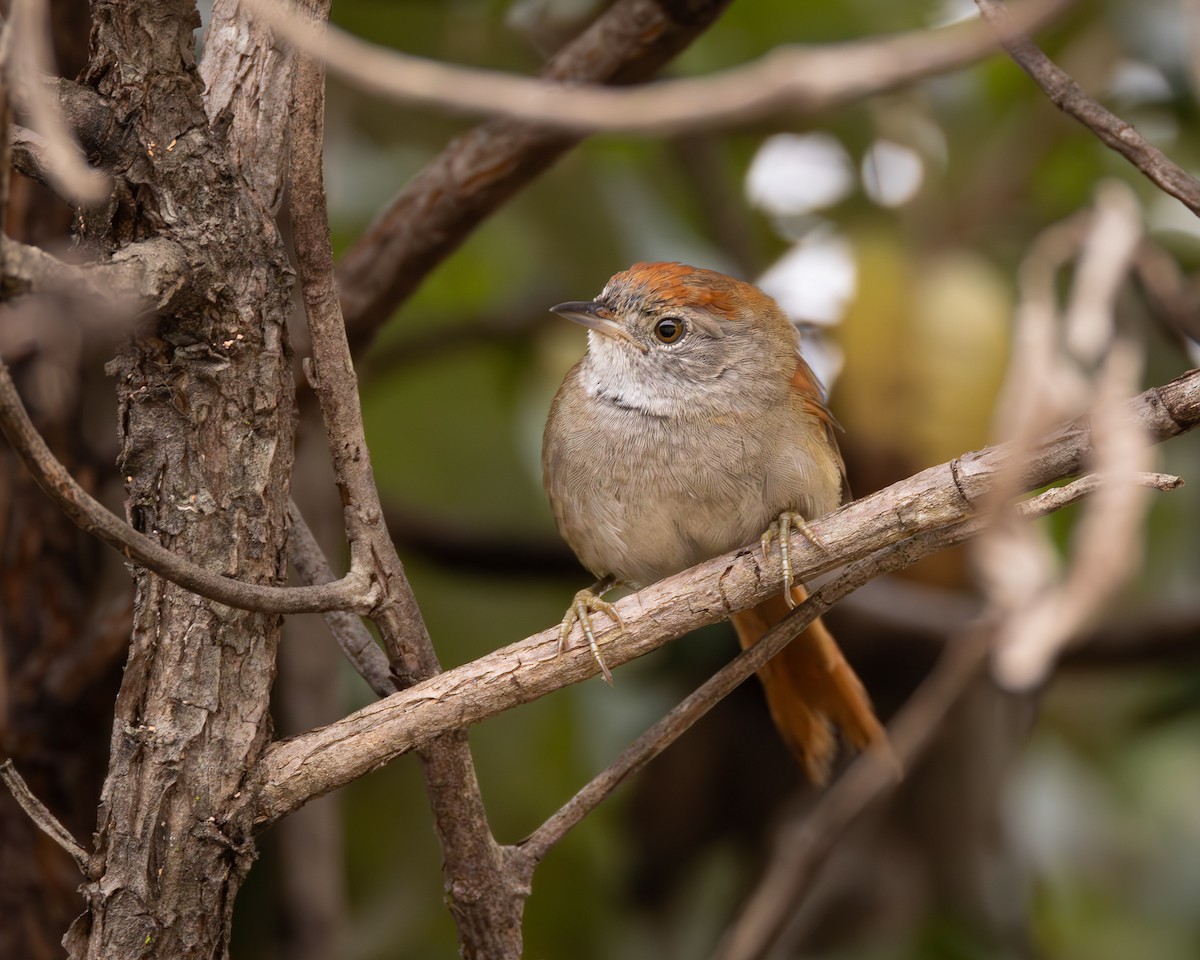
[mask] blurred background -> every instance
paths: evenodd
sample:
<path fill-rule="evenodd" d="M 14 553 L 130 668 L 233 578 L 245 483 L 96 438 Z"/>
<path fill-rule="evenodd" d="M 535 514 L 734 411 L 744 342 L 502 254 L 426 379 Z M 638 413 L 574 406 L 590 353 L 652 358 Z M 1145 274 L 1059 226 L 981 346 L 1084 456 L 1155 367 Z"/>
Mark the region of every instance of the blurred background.
<path fill-rule="evenodd" d="M 766 122 L 670 138 L 593 136 L 504 206 L 439 266 L 384 327 L 359 364 L 369 443 L 395 538 L 444 667 L 459 664 L 557 623 L 574 592 L 591 581 L 558 539 L 540 487 L 539 449 L 546 412 L 559 380 L 584 351 L 584 332 L 547 313 L 549 304 L 595 296 L 611 274 L 641 259 L 681 260 L 759 282 L 803 328 L 807 352 L 829 388 L 856 497 L 987 443 L 1010 340 L 1017 268 L 1040 231 L 1088 206 L 1104 178 L 1125 180 L 1142 203 L 1152 264 L 1119 298 L 1119 322 L 1148 346 L 1147 387 L 1200 363 L 1182 330 L 1197 317 L 1200 223 L 1054 106 L 1005 56 L 811 120 Z M 1186 436 L 1163 446 L 1161 466 L 1192 485 L 1153 502 L 1142 571 L 1036 694 L 1013 695 L 978 681 L 901 787 L 844 836 L 772 956 L 883 960 L 1036 957 L 1052 960 L 1191 960 L 1200 946 L 1200 444 Z M 708 956 L 759 878 L 783 824 L 816 799 L 772 729 L 757 686 L 748 683 L 565 838 L 537 870 L 524 924 L 528 957 L 683 959 Z M 405 757 L 269 830 L 237 907 L 236 957 L 382 959 L 455 955 L 454 927 L 443 905 L 439 855 L 415 757 Z M 531 832 L 631 740 L 736 652 L 731 628 L 707 628 L 618 671 L 614 688 L 590 681 L 506 714 L 470 733 L 496 838 L 512 843 Z M 1185 168 L 1200 171 L 1200 5 L 1193 0 L 1105 0 L 1080 5 L 1038 40 L 1061 67 Z M 855 595 L 827 618 L 885 718 L 904 703 L 979 606 L 969 549 L 944 553 Z M 592 0 L 338 0 L 333 19 L 361 37 L 426 57 L 529 74 L 605 5 Z M 347 250 L 405 183 L 473 122 L 387 103 L 330 80 L 325 171 L 337 251 Z M 970 2 L 740 0 L 670 66 L 667 75 L 703 75 L 751 60 L 783 42 L 822 44 L 947 23 L 975 12 Z M 282 735 L 334 720 L 371 699 L 315 616 L 287 623 L 276 718 Z M 296 499 L 332 550 L 342 537 L 322 432 L 309 403 L 297 462 Z M 92 828 L 103 752 L 78 776 L 95 780 L 65 819 L 85 838 Z M 1070 509 L 1043 521 L 1065 553 L 1077 513 Z M 113 461 L 96 439 L 77 455 L 102 477 Z M 115 641 L 107 659 L 108 706 L 124 649 Z M 6 564 L 20 563 L 10 521 Z"/>

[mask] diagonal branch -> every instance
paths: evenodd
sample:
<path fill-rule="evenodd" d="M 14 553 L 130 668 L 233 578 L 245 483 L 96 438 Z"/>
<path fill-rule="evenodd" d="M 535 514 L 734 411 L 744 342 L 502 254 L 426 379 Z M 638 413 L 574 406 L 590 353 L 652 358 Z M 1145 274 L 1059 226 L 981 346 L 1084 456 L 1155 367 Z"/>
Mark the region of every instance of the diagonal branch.
<path fill-rule="evenodd" d="M 870 754 L 857 757 L 843 776 L 822 795 L 809 813 L 787 825 L 781 833 L 773 858 L 746 905 L 718 947 L 715 960 L 760 960 L 765 957 L 818 877 L 820 868 L 848 830 L 868 808 L 898 785 L 893 768 Z M 942 727 L 947 714 L 982 671 L 989 648 L 987 630 L 976 630 L 948 643 L 929 676 L 889 724 L 889 738 L 899 762 L 908 770 L 919 760 Z"/>
<path fill-rule="evenodd" d="M 0 764 L 0 779 L 7 787 L 16 801 L 35 824 L 39 828 L 68 854 L 82 873 L 87 877 L 90 857 L 88 853 L 75 839 L 70 832 L 33 793 L 24 779 L 16 769 L 10 757 Z"/>
<path fill-rule="evenodd" d="M 357 614 L 336 610 L 324 613 L 327 625 L 346 657 L 378 697 L 384 697 L 396 691 L 387 659 Z M 311 585 L 329 583 L 336 579 L 316 539 L 293 499 L 289 505 L 291 528 L 289 535 L 289 558 L 304 582 Z"/>
<path fill-rule="evenodd" d="M 324 74 L 321 62 L 305 57 L 296 67 L 292 90 L 292 142 L 289 177 L 289 211 L 295 236 L 296 258 L 311 339 L 311 377 L 324 417 L 335 479 L 341 495 L 346 533 L 351 553 L 351 570 L 370 577 L 381 587 L 376 606 L 369 613 L 383 633 L 393 665 L 414 679 L 423 679 L 439 670 L 433 647 L 401 562 L 388 535 L 364 431 L 358 387 L 335 283 L 322 166 L 324 115 Z"/>
<path fill-rule="evenodd" d="M 1200 183 L 1149 142 L 1132 126 L 1091 98 L 1071 77 L 1055 64 L 1030 40 L 1014 30 L 1010 14 L 1002 0 L 975 0 L 983 16 L 999 32 L 1002 44 L 1011 57 L 1038 85 L 1056 106 L 1091 130 L 1104 144 L 1123 156 L 1159 188 L 1182 202 L 1194 213 L 1200 215 Z"/>
<path fill-rule="evenodd" d="M 320 794 L 336 788 L 450 730 L 458 730 L 595 674 L 598 669 L 582 642 L 559 657 L 556 627 L 372 704 L 338 722 L 271 747 L 260 764 L 259 821 L 273 820 Z M 970 520 L 1008 463 L 1009 448 L 998 445 L 928 469 L 817 521 L 814 528 L 827 549 L 823 553 L 798 534 L 793 540 L 793 557 L 798 578 L 806 579 L 924 533 Z M 654 585 L 616 604 L 628 631 L 605 637 L 605 659 L 615 667 L 699 626 L 727 619 L 731 611 L 752 605 L 777 590 L 780 579 L 777 560 L 765 566 L 758 551 L 747 548 L 712 560 Z M 1125 401 L 1125 412 L 1157 443 L 1200 425 L 1200 369 Z M 1086 421 L 1067 424 L 1038 443 L 1019 471 L 1021 488 L 1030 489 L 1078 475 L 1091 449 L 1091 433 Z"/>
<path fill-rule="evenodd" d="M 754 646 L 744 650 L 635 741 L 609 767 L 591 781 L 519 846 L 533 866 L 548 850 L 630 776 L 649 763 L 741 683 L 748 679 L 830 607 L 874 578 L 899 570 L 930 554 L 961 543 L 981 532 L 986 521 L 977 518 L 957 524 L 936 528 L 903 541 L 854 564 L 832 582 L 811 594 L 809 599 L 768 631 Z M 1024 518 L 1041 516 L 1071 504 L 1103 487 L 1099 476 L 1090 474 L 1062 487 L 1055 487 L 1019 505 Z M 1183 483 L 1178 477 L 1146 473 L 1136 478 L 1138 485 L 1165 491 L 1178 488 Z M 911 766 L 906 755 L 894 758 L 881 752 L 882 767 L 894 781 L 895 761 L 907 769 Z"/>

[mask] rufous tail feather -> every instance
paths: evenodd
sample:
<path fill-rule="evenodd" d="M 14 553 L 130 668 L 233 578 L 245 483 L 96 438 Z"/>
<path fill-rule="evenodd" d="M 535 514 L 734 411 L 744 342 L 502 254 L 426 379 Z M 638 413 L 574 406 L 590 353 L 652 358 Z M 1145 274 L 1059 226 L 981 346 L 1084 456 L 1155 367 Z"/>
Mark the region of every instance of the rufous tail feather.
<path fill-rule="evenodd" d="M 799 759 L 812 783 L 825 784 L 836 750 L 836 739 L 831 724 L 841 731 L 856 749 L 874 748 L 891 757 L 886 733 L 876 717 L 864 687 L 822 621 L 818 619 L 758 671 L 772 718 L 785 743 Z M 754 607 L 734 614 L 731 618 L 743 648 L 749 648 L 790 611 L 783 594 L 776 594 Z M 803 586 L 792 586 L 792 596 L 798 604 L 808 598 Z"/>

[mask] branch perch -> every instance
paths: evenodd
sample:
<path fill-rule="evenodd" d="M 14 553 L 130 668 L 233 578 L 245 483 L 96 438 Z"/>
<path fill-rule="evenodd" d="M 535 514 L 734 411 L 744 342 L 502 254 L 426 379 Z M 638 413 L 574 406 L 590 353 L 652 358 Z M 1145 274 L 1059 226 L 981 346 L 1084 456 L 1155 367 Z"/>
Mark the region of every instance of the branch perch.
<path fill-rule="evenodd" d="M 981 532 L 986 522 L 978 518 L 958 524 L 934 529 L 907 539 L 851 566 L 834 581 L 814 592 L 806 601 L 749 648 L 739 654 L 626 749 L 618 759 L 580 791 L 519 846 L 533 864 L 629 776 L 645 766 L 737 686 L 746 680 L 834 604 L 872 579 L 911 565 L 916 559 L 963 542 Z M 1091 494 L 1102 485 L 1102 478 L 1090 474 L 1062 487 L 1056 487 L 1020 504 L 1020 512 L 1027 518 L 1048 514 Z M 1179 477 L 1149 473 L 1137 476 L 1136 484 L 1165 492 L 1183 485 Z M 904 753 L 898 757 L 878 757 L 891 775 L 898 761 L 907 770 L 909 757 Z"/>
<path fill-rule="evenodd" d="M 262 787 L 256 819 L 260 822 L 274 820 L 318 795 L 342 785 L 450 730 L 460 729 L 595 674 L 598 668 L 577 635 L 575 645 L 559 657 L 555 627 L 370 705 L 336 723 L 270 747 L 257 770 Z M 794 536 L 792 550 L 798 579 L 808 580 L 843 563 L 857 560 L 919 534 L 972 519 L 1000 473 L 1008 467 L 1009 448 L 998 445 L 928 469 L 817 521 L 814 530 L 828 549 L 819 551 L 801 535 Z M 731 611 L 749 606 L 777 590 L 780 579 L 777 560 L 764 564 L 759 551 L 747 548 L 715 559 L 651 586 L 617 603 L 628 632 L 605 637 L 605 656 L 611 667 L 620 665 L 702 625 L 727 619 Z M 1200 369 L 1124 402 L 1125 412 L 1157 443 L 1200 425 L 1200 373 Z M 1079 475 L 1092 446 L 1087 422 L 1076 421 L 1040 441 L 1018 472 L 1023 490 Z"/>

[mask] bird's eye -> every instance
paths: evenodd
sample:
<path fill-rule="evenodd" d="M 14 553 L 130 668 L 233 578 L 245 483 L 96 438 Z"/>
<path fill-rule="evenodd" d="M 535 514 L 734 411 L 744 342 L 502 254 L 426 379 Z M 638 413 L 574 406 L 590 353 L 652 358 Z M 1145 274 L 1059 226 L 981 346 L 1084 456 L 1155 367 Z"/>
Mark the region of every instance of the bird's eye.
<path fill-rule="evenodd" d="M 681 318 L 673 317 L 664 317 L 656 322 L 654 329 L 654 334 L 659 341 L 665 344 L 674 343 L 682 337 L 685 331 L 685 323 Z"/>

